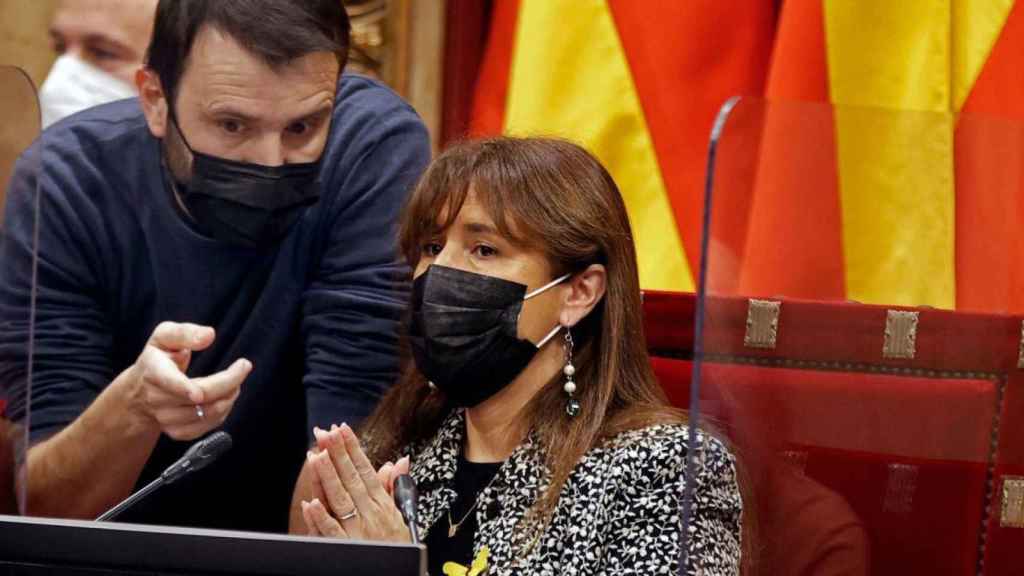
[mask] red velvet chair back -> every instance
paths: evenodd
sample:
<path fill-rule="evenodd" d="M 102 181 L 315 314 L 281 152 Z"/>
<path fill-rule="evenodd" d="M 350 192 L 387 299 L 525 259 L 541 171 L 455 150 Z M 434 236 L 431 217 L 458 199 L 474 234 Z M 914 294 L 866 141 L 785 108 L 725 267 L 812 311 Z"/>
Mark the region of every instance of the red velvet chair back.
<path fill-rule="evenodd" d="M 1015 378 L 1016 343 L 1007 333 L 1014 323 L 1020 338 L 1020 319 L 920 310 L 916 355 L 909 359 L 885 359 L 882 354 L 887 309 L 873 306 L 783 301 L 775 349 L 744 347 L 748 303 L 740 298 L 709 301 L 700 391 L 700 422 L 710 424 L 734 446 L 747 482 L 750 517 L 756 520 L 756 567 L 758 574 L 1020 574 L 1009 556 L 1024 543 L 1020 529 L 1002 526 L 1000 487 L 1004 476 L 1024 472 L 1024 430 L 1016 430 L 1024 402 L 1009 385 Z M 689 407 L 692 373 L 694 300 L 692 295 L 651 293 L 645 294 L 645 329 L 655 371 L 673 405 Z"/>

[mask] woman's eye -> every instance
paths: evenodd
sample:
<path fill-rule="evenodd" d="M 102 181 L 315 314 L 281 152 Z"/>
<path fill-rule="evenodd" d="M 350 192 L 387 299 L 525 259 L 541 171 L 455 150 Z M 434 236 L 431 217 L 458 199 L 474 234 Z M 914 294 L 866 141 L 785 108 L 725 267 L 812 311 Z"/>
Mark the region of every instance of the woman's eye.
<path fill-rule="evenodd" d="M 439 243 L 434 242 L 430 242 L 423 246 L 423 253 L 428 256 L 432 257 L 436 257 L 440 253 L 443 248 Z"/>
<path fill-rule="evenodd" d="M 477 255 L 481 257 L 486 258 L 492 257 L 497 255 L 497 250 L 492 247 L 485 245 L 477 245 L 474 249 Z"/>

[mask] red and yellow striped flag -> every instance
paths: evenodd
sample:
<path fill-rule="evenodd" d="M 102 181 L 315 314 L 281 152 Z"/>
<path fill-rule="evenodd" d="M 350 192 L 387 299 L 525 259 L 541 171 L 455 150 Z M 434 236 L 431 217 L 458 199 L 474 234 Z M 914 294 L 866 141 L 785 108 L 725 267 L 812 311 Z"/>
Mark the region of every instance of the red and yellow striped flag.
<path fill-rule="evenodd" d="M 722 2 L 718 0 L 644 0 L 496 0 L 491 31 L 477 90 L 472 125 L 473 134 L 540 134 L 566 137 L 585 144 L 609 169 L 624 195 L 636 238 L 642 287 L 649 289 L 692 290 L 699 259 L 703 186 L 708 135 L 719 106 L 731 95 L 762 93 L 775 25 L 774 3 L 761 0 Z"/>
<path fill-rule="evenodd" d="M 741 291 L 780 293 L 793 296 L 848 298 L 866 302 L 996 311 L 1024 311 L 1024 246 L 1019 229 L 1024 220 L 1024 159 L 1024 135 L 1006 119 L 1024 120 L 1024 78 L 1018 66 L 1024 61 L 1024 7 L 1012 0 L 787 0 L 782 11 L 766 96 L 776 100 L 814 100 L 833 103 L 825 136 L 815 135 L 832 147 L 812 169 L 795 176 L 779 166 L 792 165 L 792 159 L 772 155 L 787 153 L 781 139 L 799 139 L 803 135 L 773 131 L 773 112 L 766 113 L 761 158 L 745 256 L 758 262 L 744 270 Z M 818 263 L 819 274 L 800 274 L 800 260 Z M 780 237 L 772 231 L 799 224 L 798 232 Z"/>

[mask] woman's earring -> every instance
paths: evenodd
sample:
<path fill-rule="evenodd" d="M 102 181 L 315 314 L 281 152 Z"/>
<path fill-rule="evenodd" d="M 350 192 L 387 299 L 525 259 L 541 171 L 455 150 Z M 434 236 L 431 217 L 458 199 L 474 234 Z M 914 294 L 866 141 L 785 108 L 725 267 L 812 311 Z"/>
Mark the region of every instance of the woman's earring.
<path fill-rule="evenodd" d="M 575 372 L 575 368 L 572 362 L 573 344 L 573 340 L 571 335 L 571 331 L 567 326 L 564 339 L 565 364 L 563 370 L 566 380 L 563 386 L 563 389 L 569 397 L 566 406 L 566 413 L 571 417 L 577 416 L 580 410 L 580 403 L 574 396 L 576 389 L 576 384 L 573 379 Z"/>

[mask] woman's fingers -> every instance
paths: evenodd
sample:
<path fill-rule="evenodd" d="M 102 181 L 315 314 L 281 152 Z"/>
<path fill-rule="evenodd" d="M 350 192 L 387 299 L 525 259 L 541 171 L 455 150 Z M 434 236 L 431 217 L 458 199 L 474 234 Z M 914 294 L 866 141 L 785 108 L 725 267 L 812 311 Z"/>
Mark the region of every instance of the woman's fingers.
<path fill-rule="evenodd" d="M 329 435 L 327 431 L 314 426 L 313 431 L 317 446 L 321 450 L 327 450 L 329 442 Z"/>
<path fill-rule="evenodd" d="M 332 426 L 329 436 L 328 451 L 334 463 L 339 477 L 345 489 L 354 502 L 360 513 L 367 517 L 373 517 L 379 504 L 371 496 L 364 479 L 364 474 L 358 470 L 350 455 L 344 439 L 341 433 L 342 428 Z M 375 472 L 370 465 L 369 476 L 374 484 L 379 486 Z"/>
<path fill-rule="evenodd" d="M 403 475 L 410 473 L 411 462 L 409 456 L 405 456 L 399 460 L 395 466 L 395 470 L 393 473 L 394 478 Z"/>
<path fill-rule="evenodd" d="M 308 503 L 303 502 L 303 512 L 304 518 L 309 517 L 319 534 L 323 536 L 341 538 L 346 536 L 346 532 L 339 522 L 330 516 L 324 506 L 318 499 L 315 499 Z"/>
<path fill-rule="evenodd" d="M 365 493 L 367 498 L 373 500 L 382 506 L 392 502 L 392 499 L 385 489 L 384 484 L 380 482 L 369 459 L 365 454 L 355 434 L 346 423 L 336 430 L 340 436 L 348 455 L 348 459 L 355 471 L 362 486 L 353 487 L 353 496 L 358 502 L 359 496 L 355 492 L 361 488 Z"/>
<path fill-rule="evenodd" d="M 392 471 L 395 465 L 391 462 L 386 462 L 377 472 L 378 481 L 383 485 L 389 494 L 393 494 L 392 483 Z"/>
<path fill-rule="evenodd" d="M 342 522 L 357 508 L 347 490 L 340 480 L 329 456 L 325 451 L 315 455 L 311 450 L 307 455 L 307 459 L 314 470 L 316 476 L 319 480 L 319 485 L 321 492 L 326 498 L 326 502 L 334 516 Z M 320 501 L 318 497 L 313 500 Z"/>
<path fill-rule="evenodd" d="M 316 524 L 309 510 L 309 502 L 303 500 L 301 503 L 301 510 L 304 522 L 307 529 L 307 535 L 312 536 L 322 536 L 316 526 Z"/>
<path fill-rule="evenodd" d="M 310 479 L 311 477 L 312 499 L 319 499 L 322 503 L 327 501 L 326 495 L 325 495 L 319 473 L 318 473 L 314 464 L 310 459 L 307 452 L 307 465 L 311 472 Z"/>

